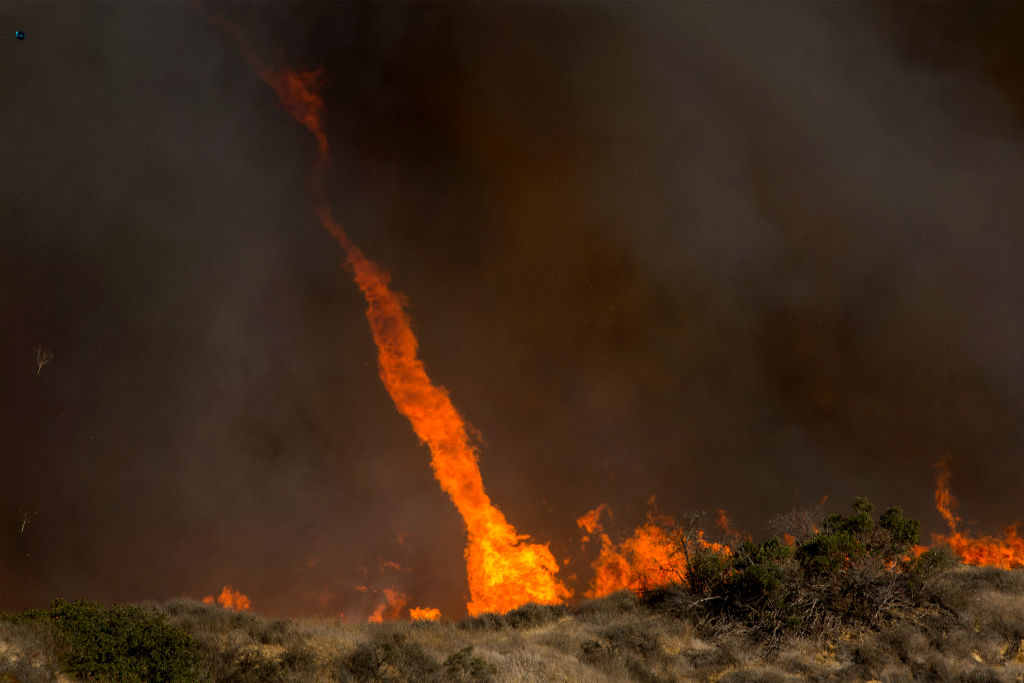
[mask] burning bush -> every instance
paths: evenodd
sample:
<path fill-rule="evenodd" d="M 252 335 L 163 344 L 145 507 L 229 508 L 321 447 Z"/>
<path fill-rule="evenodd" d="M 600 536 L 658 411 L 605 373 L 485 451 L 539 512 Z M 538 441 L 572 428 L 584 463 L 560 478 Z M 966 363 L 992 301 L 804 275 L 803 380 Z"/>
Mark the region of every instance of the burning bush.
<path fill-rule="evenodd" d="M 769 640 L 778 639 L 782 633 L 822 633 L 853 624 L 867 624 L 898 608 L 917 603 L 923 579 L 948 565 L 948 558 L 933 550 L 913 559 L 907 553 L 919 541 L 920 523 L 904 516 L 900 507 L 888 508 L 876 523 L 872 516 L 874 507 L 866 498 L 856 498 L 850 515 L 830 514 L 801 540 L 773 537 L 761 543 L 745 541 L 728 554 L 700 544 L 684 550 L 687 558 L 687 585 L 647 592 L 647 603 L 666 606 L 675 611 L 696 612 L 709 623 L 740 623 Z"/>

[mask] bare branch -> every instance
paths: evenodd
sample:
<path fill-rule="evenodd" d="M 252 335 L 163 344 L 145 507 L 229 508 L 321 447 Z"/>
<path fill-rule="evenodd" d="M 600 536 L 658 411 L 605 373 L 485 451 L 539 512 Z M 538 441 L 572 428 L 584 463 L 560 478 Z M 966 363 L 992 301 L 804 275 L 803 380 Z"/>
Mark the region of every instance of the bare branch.
<path fill-rule="evenodd" d="M 54 356 L 53 351 L 42 345 L 38 345 L 35 347 L 37 370 L 37 377 L 41 372 L 42 368 L 51 361 Z"/>
<path fill-rule="evenodd" d="M 30 511 L 25 508 L 19 508 L 19 529 L 20 533 L 24 533 L 26 528 L 37 515 L 37 511 Z"/>
<path fill-rule="evenodd" d="M 797 541 L 805 540 L 817 533 L 824 515 L 824 506 L 820 504 L 812 508 L 802 509 L 793 509 L 786 513 L 778 515 L 768 522 L 768 529 L 773 533 L 780 536 L 790 536 Z"/>

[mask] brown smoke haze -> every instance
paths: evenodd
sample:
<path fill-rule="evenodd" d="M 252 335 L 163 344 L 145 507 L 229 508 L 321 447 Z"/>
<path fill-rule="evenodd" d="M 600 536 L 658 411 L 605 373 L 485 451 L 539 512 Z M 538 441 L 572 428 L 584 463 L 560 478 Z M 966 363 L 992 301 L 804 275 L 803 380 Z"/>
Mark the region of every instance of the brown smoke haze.
<path fill-rule="evenodd" d="M 1024 9 L 1014 5 L 400 4 L 232 3 L 209 6 L 238 28 L 255 55 L 273 67 L 323 68 L 324 126 L 333 158 L 322 185 L 347 233 L 404 294 L 425 367 L 480 436 L 480 468 L 488 494 L 515 527 L 550 547 L 574 593 L 584 594 L 594 549 L 581 550 L 577 518 L 607 502 L 604 531 L 618 537 L 644 522 L 652 494 L 661 514 L 725 508 L 736 526 L 760 537 L 770 516 L 820 501 L 843 510 L 856 494 L 903 508 L 929 531 L 945 529 L 933 500 L 933 463 L 948 453 L 963 527 L 990 533 L 1023 516 L 1024 293 Z M 464 523 L 432 476 L 429 454 L 382 386 L 362 296 L 340 265 L 343 254 L 311 211 L 309 182 L 319 143 L 288 114 L 226 33 L 186 4 L 0 4 L 0 34 L 26 30 L 27 40 L 0 39 L 0 611 L 42 606 L 58 595 L 118 602 L 216 594 L 227 584 L 245 593 L 256 611 L 284 615 L 340 613 L 360 621 L 394 600 L 464 615 L 468 598 Z M 46 366 L 36 366 L 39 345 L 54 352 Z"/>

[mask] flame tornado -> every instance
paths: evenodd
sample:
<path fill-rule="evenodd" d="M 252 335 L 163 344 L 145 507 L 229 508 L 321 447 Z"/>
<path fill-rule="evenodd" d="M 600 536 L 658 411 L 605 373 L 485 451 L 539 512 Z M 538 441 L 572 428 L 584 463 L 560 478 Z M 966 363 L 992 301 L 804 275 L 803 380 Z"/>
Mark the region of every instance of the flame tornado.
<path fill-rule="evenodd" d="M 518 533 L 486 494 L 478 463 L 478 455 L 469 438 L 466 423 L 453 404 L 445 388 L 433 385 L 418 354 L 418 343 L 403 305 L 403 297 L 390 288 L 388 274 L 363 254 L 334 217 L 323 188 L 322 175 L 329 161 L 328 144 L 322 123 L 324 103 L 319 91 L 323 78 L 323 70 L 303 71 L 270 68 L 251 51 L 237 26 L 198 7 L 200 12 L 229 33 L 259 77 L 271 86 L 289 114 L 315 136 L 318 154 L 311 184 L 317 201 L 314 211 L 324 228 L 337 240 L 346 254 L 346 264 L 367 303 L 366 314 L 378 352 L 379 376 L 400 413 L 409 420 L 418 438 L 430 448 L 432 472 L 463 518 L 467 532 L 466 560 L 470 598 L 468 613 L 504 612 L 529 602 L 559 603 L 572 594 L 556 577 L 559 567 L 547 544 L 529 543 L 529 536 Z"/>

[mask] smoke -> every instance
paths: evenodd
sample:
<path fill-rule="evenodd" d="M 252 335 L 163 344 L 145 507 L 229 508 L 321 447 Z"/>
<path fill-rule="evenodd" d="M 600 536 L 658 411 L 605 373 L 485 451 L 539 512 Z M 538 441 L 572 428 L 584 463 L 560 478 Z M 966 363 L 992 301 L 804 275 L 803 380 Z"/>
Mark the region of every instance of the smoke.
<path fill-rule="evenodd" d="M 462 151 L 507 199 L 509 242 L 529 268 L 524 284 L 500 269 L 493 290 L 530 301 L 504 329 L 537 331 L 522 347 L 535 389 L 545 436 L 562 441 L 549 452 L 614 453 L 612 472 L 583 490 L 654 489 L 660 499 L 703 508 L 723 504 L 750 524 L 769 506 L 808 505 L 824 492 L 841 502 L 862 491 L 928 518 L 928 462 L 949 449 L 973 464 L 972 489 L 992 491 L 992 516 L 1014 516 L 1012 487 L 1003 476 L 1020 442 L 1020 316 L 1016 312 L 1019 197 L 1019 139 L 1007 100 L 978 74 L 935 71 L 899 58 L 876 18 L 859 9 L 813 10 L 799 7 L 654 9 L 643 17 L 613 6 L 600 21 L 570 38 L 556 67 L 542 51 L 529 66 L 505 56 L 514 35 L 499 17 L 487 32 L 474 23 L 472 35 L 489 46 L 472 65 L 473 87 L 460 91 Z M 498 415 L 506 423 L 524 403 L 517 394 Z M 492 261 L 484 257 L 478 276 L 487 281 Z M 548 378 L 572 377 L 570 388 Z M 508 427 L 522 434 L 538 425 Z"/>
<path fill-rule="evenodd" d="M 944 526 L 932 505 L 932 462 L 948 451 L 964 524 L 995 531 L 1021 515 L 1016 494 L 1023 386 L 1019 215 L 1021 91 L 1018 74 L 1020 13 L 1000 8 L 996 27 L 948 21 L 955 8 L 924 17 L 869 6 L 337 5 L 226 5 L 225 9 L 258 53 L 326 73 L 324 123 L 335 162 L 324 182 L 354 239 L 406 295 L 425 366 L 482 436 L 481 464 L 489 495 L 515 525 L 546 541 L 560 560 L 580 547 L 574 520 L 604 501 L 615 511 L 605 530 L 615 539 L 643 522 L 650 493 L 663 513 L 723 508 L 754 535 L 767 516 L 829 497 L 839 507 L 857 494 L 904 507 L 930 530 Z M 433 482 L 426 454 L 380 384 L 359 293 L 338 269 L 338 250 L 308 211 L 308 178 L 316 148 L 217 28 L 183 5 L 36 6 L 0 6 L 0 27 L 24 26 L 31 39 L 2 42 L 0 115 L 0 238 L 0 367 L 5 470 L 0 518 L 0 609 L 42 605 L 56 595 L 116 600 L 208 595 L 227 583 L 246 593 L 256 611 L 370 616 L 388 589 L 456 616 L 466 604 L 462 522 Z M 32 349 L 40 343 L 56 355 L 37 377 Z M 590 555 L 569 564 L 585 590 Z M 38 513 L 22 533 L 16 519 L 21 507 Z"/>

